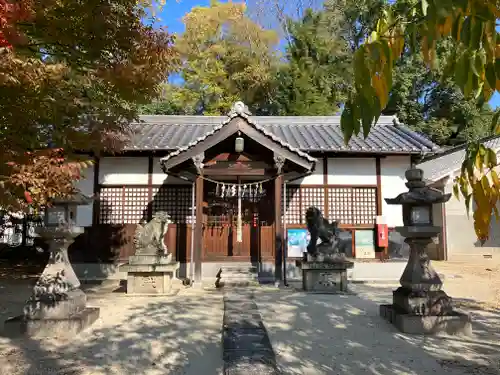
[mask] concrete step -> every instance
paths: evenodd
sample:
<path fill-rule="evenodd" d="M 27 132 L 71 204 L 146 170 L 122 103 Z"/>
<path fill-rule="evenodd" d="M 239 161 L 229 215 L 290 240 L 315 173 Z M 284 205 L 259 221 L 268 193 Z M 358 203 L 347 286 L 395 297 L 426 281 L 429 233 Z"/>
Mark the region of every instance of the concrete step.
<path fill-rule="evenodd" d="M 252 266 L 230 265 L 225 265 L 220 267 L 221 272 L 227 272 L 227 273 L 231 272 L 244 273 L 257 273 L 258 271 L 257 267 L 256 266 Z"/>
<path fill-rule="evenodd" d="M 258 275 L 257 273 L 249 272 L 238 272 L 230 271 L 232 272 L 223 271 L 220 273 L 220 277 L 239 277 L 237 276 L 246 277 L 257 277 Z"/>
<path fill-rule="evenodd" d="M 261 285 L 260 284 L 258 280 L 221 280 L 217 282 L 216 283 L 216 287 L 220 288 L 223 287 L 225 288 L 242 287 L 256 286 Z"/>
<path fill-rule="evenodd" d="M 252 266 L 232 265 L 223 265 L 220 269 L 218 280 L 216 283 L 216 286 L 221 287 L 240 287 L 257 285 L 259 284 L 257 271 L 257 267 Z"/>
<path fill-rule="evenodd" d="M 258 275 L 256 274 L 246 273 L 220 273 L 222 274 L 218 277 L 221 279 L 238 279 L 247 280 L 254 279 L 258 279 Z"/>

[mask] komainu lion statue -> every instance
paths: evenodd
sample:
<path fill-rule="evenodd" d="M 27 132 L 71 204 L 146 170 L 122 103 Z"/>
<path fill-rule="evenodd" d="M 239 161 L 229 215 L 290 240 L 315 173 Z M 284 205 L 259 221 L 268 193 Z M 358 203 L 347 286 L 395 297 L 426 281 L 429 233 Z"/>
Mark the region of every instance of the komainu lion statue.
<path fill-rule="evenodd" d="M 307 228 L 311 236 L 307 249 L 308 254 L 315 256 L 320 253 L 327 255 L 339 254 L 339 246 L 338 235 L 339 233 L 338 222 L 329 223 L 327 219 L 324 218 L 320 210 L 316 207 L 311 206 L 306 210 L 306 222 Z M 322 241 L 318 246 L 318 237 Z"/>
<path fill-rule="evenodd" d="M 165 236 L 168 230 L 168 224 L 171 223 L 169 215 L 165 212 L 158 212 L 153 215 L 152 220 L 143 225 L 139 224 L 138 225 L 134 235 L 135 255 L 167 255 L 168 249 L 164 242 Z"/>

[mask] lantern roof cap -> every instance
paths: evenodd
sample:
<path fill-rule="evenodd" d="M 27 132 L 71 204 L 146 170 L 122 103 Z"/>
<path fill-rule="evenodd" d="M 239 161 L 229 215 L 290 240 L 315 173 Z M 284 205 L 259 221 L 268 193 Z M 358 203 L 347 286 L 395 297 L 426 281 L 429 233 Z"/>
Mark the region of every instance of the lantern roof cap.
<path fill-rule="evenodd" d="M 415 205 L 426 205 L 447 202 L 451 197 L 450 193 L 446 194 L 437 189 L 427 186 L 423 180 L 423 171 L 420 169 L 410 169 L 405 172 L 405 176 L 408 181 L 406 185 L 410 191 L 399 194 L 396 198 L 386 198 L 385 200 L 387 204 L 394 205 L 402 205 L 406 204 Z"/>

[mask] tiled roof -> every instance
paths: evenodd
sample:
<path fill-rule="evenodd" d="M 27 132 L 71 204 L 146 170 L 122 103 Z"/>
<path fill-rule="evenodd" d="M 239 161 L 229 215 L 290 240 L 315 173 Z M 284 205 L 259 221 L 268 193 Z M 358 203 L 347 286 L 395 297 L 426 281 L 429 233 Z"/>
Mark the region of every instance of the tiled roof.
<path fill-rule="evenodd" d="M 426 159 L 416 166 L 424 171 L 424 179 L 430 182 L 434 182 L 439 180 L 460 169 L 465 156 L 465 144 L 449 149 Z M 500 136 L 493 137 L 484 138 L 483 142 L 486 147 L 491 148 L 497 151 L 497 154 L 500 150 Z"/>
<path fill-rule="evenodd" d="M 439 147 L 424 137 L 398 123 L 396 118 L 382 115 L 365 140 L 362 136 L 353 137 L 347 146 L 344 144 L 342 132 L 340 128 L 340 116 L 252 116 L 247 119 L 252 122 L 255 127 L 286 147 L 306 152 L 318 151 L 329 152 L 357 152 L 395 154 L 417 154 L 434 152 L 438 151 Z M 141 122 L 132 124 L 135 134 L 131 140 L 128 150 L 174 150 L 183 149 L 205 137 L 228 121 L 228 116 L 159 116 L 141 116 Z"/>
<path fill-rule="evenodd" d="M 244 104 L 240 102 L 235 104 L 236 105 L 240 104 L 241 106 L 238 111 L 233 111 L 227 116 L 225 120 L 211 128 L 211 130 L 201 136 L 196 138 L 186 145 L 178 148 L 162 159 L 163 161 L 181 153 L 200 142 L 224 127 L 226 125 L 234 118 L 242 116 L 249 124 L 253 125 L 256 129 L 282 146 L 314 163 L 316 162 L 316 159 L 285 141 L 281 139 L 252 119 L 244 110 Z"/>

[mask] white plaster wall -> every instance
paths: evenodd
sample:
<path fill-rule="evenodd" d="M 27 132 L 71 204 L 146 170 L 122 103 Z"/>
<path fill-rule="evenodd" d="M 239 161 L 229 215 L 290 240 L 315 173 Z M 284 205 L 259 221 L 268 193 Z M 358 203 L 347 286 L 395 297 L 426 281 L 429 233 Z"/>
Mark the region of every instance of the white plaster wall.
<path fill-rule="evenodd" d="M 191 183 L 182 179 L 172 176 L 165 174 L 161 168 L 160 162 L 161 158 L 156 156 L 153 160 L 153 168 L 152 183 L 153 185 L 170 184 L 191 184 Z"/>
<path fill-rule="evenodd" d="M 384 216 L 389 227 L 399 226 L 403 224 L 402 217 L 402 207 L 399 205 L 389 205 L 385 202 L 385 198 L 393 198 L 405 191 L 407 191 L 407 187 L 405 186 L 406 180 L 404 176 L 406 170 L 411 167 L 411 160 L 410 156 L 389 156 L 381 159 L 381 178 L 382 200 L 382 215 Z"/>
<path fill-rule="evenodd" d="M 148 185 L 148 157 L 127 157 L 117 156 L 115 157 L 105 157 L 100 160 L 99 171 L 99 183 L 105 185 Z"/>
<path fill-rule="evenodd" d="M 94 193 L 94 176 L 95 170 L 94 166 L 90 166 L 82 171 L 82 178 L 76 182 L 75 187 L 81 191 L 81 193 L 88 197 L 92 197 Z M 92 225 L 93 209 L 93 204 L 82 206 L 78 206 L 76 216 L 76 225 L 85 227 Z"/>
<path fill-rule="evenodd" d="M 377 181 L 376 174 L 376 162 L 375 158 L 328 158 L 328 184 L 339 185 L 376 185 Z"/>
<path fill-rule="evenodd" d="M 307 176 L 304 178 L 300 179 L 290 182 L 290 185 L 323 185 L 323 160 L 319 159 L 318 159 L 316 163 L 315 169 L 314 171 L 311 175 Z"/>
<path fill-rule="evenodd" d="M 468 216 L 466 211 L 464 199 L 457 200 L 452 194 L 451 199 L 445 204 L 446 216 L 447 250 L 448 259 L 453 259 L 454 257 L 466 255 L 467 256 L 500 255 L 500 223 L 496 219 L 492 214 L 490 228 L 490 238 L 481 246 L 475 233 L 473 215 L 474 205 L 471 201 L 470 211 Z M 452 193 L 453 187 L 452 179 L 449 179 L 445 187 L 445 193 Z M 500 205 L 497 206 L 500 210 Z"/>

